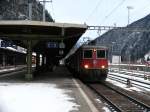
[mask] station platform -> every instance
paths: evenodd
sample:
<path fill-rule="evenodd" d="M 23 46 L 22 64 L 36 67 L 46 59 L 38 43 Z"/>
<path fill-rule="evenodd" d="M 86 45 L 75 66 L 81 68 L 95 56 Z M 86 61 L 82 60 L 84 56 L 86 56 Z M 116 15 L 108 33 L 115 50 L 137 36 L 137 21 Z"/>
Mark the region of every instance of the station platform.
<path fill-rule="evenodd" d="M 66 105 L 66 102 L 68 103 L 67 105 L 68 108 L 70 102 L 72 105 L 68 111 L 69 112 L 105 112 L 103 104 L 97 104 L 99 105 L 98 108 L 96 102 L 95 104 L 96 99 L 96 95 L 93 95 L 92 91 L 85 86 L 82 82 L 77 79 L 73 78 L 72 74 L 70 73 L 69 72 L 66 67 L 60 66 L 62 67 L 56 67 L 56 69 L 52 72 L 48 72 L 37 74 L 33 81 L 26 81 L 24 78 L 23 74 L 10 76 L 8 77 L 4 77 L 0 78 L 0 92 L 3 85 L 10 87 L 15 86 L 15 88 L 17 88 L 16 86 L 26 85 L 25 88 L 26 89 L 27 89 L 29 85 L 34 85 L 34 88 L 38 87 L 40 83 L 41 84 L 47 84 L 47 85 L 49 89 L 49 94 L 53 95 L 53 98 L 55 98 L 51 101 L 52 98 L 46 100 L 49 100 L 48 106 L 52 108 L 52 107 L 59 108 L 59 103 L 55 103 L 60 100 L 59 97 L 63 94 L 66 99 L 65 99 L 66 101 L 63 101 L 64 105 L 63 107 L 67 106 Z M 59 91 L 63 91 L 61 95 L 54 94 L 53 91 L 55 90 L 51 89 L 51 85 L 53 85 L 53 87 Z M 43 102 L 40 101 L 41 102 L 41 106 L 43 105 L 47 105 L 47 103 L 45 104 L 44 102 L 46 102 L 42 100 Z M 41 98 L 45 98 L 46 97 L 41 95 L 43 94 L 40 95 Z M 26 90 L 30 93 L 32 93 L 33 92 L 29 92 L 32 90 Z M 60 110 L 63 112 L 68 112 L 66 111 Z M 28 107 L 24 105 L 24 108 Z M 36 106 L 32 106 L 36 108 L 38 107 Z M 55 112 L 60 112 L 58 111 L 52 111 Z M 55 99 L 57 101 L 52 101 Z M 25 110 L 29 112 L 31 111 L 27 110 Z M 38 101 L 38 98 L 35 100 Z M 35 90 L 33 93 L 35 94 Z M 21 110 L 17 111 L 19 112 Z M 38 111 L 36 110 L 35 110 L 33 111 Z M 46 111 L 45 111 L 43 112 L 48 112 Z M 17 102 L 17 97 L 16 100 Z M 22 86 L 21 88 L 23 88 Z M 44 89 L 43 91 L 45 91 Z M 22 94 L 21 92 L 20 94 Z M 0 98 L 1 100 L 1 96 Z M 27 97 L 26 99 L 28 99 Z M 32 102 L 31 100 L 30 102 Z M 1 101 L 0 103 L 1 105 Z M 11 104 L 10 102 L 9 104 Z M 39 105 L 38 103 L 37 105 Z M 17 112 L 16 110 L 15 112 Z M 31 112 L 33 112 L 32 110 Z M 37 93 L 38 95 L 38 92 Z"/>

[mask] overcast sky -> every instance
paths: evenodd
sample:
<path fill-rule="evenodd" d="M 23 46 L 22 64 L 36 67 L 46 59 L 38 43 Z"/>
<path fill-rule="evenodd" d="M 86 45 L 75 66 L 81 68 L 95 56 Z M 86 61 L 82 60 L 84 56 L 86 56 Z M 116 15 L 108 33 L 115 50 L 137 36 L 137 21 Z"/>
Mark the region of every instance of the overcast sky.
<path fill-rule="evenodd" d="M 131 23 L 141 18 L 142 18 L 150 13 L 150 0 L 53 0 L 53 2 L 52 3 L 48 3 L 46 4 L 46 8 L 51 14 L 53 18 L 57 22 L 77 23 L 81 24 L 85 23 L 88 25 L 107 25 L 105 26 L 111 25 L 111 26 L 115 24 L 118 26 L 126 26 L 128 22 L 128 11 L 127 6 L 130 6 L 134 9 L 130 9 L 130 23 Z M 89 36 L 93 38 L 94 38 L 98 35 L 93 32 L 89 32 L 91 33 L 87 33 L 83 36 Z"/>

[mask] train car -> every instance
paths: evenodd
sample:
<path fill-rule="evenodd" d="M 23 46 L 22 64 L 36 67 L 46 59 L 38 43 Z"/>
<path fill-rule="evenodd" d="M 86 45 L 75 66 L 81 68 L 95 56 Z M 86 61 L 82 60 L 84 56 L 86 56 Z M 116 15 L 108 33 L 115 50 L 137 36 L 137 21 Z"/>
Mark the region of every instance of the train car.
<path fill-rule="evenodd" d="M 103 46 L 91 45 L 84 45 L 81 47 L 72 55 L 66 60 L 67 68 L 68 66 L 69 71 L 73 72 L 75 75 L 84 81 L 91 82 L 98 82 L 105 81 L 106 77 L 107 79 L 108 69 L 108 60 L 107 56 L 108 52 L 108 48 Z"/>

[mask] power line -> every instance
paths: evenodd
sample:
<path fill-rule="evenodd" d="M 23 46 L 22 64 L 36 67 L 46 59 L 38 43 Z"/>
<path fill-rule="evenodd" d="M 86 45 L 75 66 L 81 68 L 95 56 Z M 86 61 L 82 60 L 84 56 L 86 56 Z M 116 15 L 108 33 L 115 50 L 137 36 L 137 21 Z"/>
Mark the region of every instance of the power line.
<path fill-rule="evenodd" d="M 91 16 L 92 18 L 92 16 L 95 11 L 96 9 L 97 11 L 98 6 L 100 6 L 103 0 L 99 0 L 96 6 L 91 12 L 86 19 L 86 22 Z"/>
<path fill-rule="evenodd" d="M 102 21 L 103 22 L 107 20 L 105 19 L 108 19 L 120 6 L 127 0 L 123 0 L 113 9 L 112 10 L 107 16 L 106 15 Z"/>

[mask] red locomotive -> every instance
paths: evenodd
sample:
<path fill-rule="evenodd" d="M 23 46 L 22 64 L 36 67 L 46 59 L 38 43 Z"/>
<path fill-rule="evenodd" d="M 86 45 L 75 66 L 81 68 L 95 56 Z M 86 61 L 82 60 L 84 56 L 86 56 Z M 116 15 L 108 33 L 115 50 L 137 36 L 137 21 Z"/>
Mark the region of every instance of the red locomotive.
<path fill-rule="evenodd" d="M 68 69 L 72 72 L 74 72 L 75 76 L 79 77 L 80 78 L 84 81 L 93 82 L 105 81 L 106 77 L 107 79 L 108 67 L 108 61 L 107 57 L 108 52 L 108 48 L 104 47 L 105 46 L 89 45 L 85 45 L 81 47 L 78 50 L 66 60 L 66 62 Z"/>

